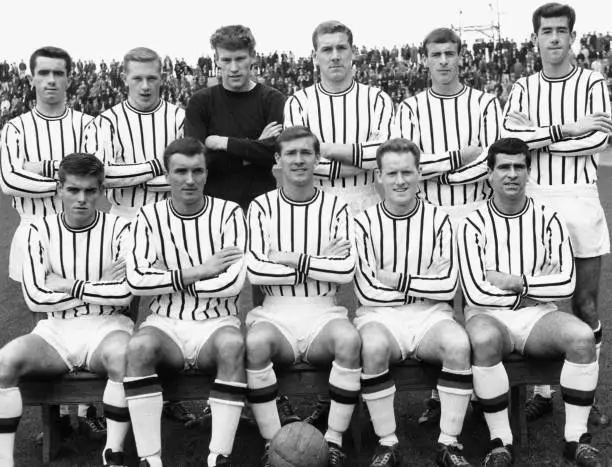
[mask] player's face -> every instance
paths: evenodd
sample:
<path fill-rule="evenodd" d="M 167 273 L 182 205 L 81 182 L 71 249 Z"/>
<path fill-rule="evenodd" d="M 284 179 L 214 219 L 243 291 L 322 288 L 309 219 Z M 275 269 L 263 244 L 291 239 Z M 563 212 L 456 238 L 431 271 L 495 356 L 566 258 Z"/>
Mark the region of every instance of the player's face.
<path fill-rule="evenodd" d="M 64 102 L 66 95 L 66 90 L 70 83 L 66 69 L 66 61 L 62 59 L 46 57 L 37 57 L 33 76 L 31 79 L 31 85 L 36 89 L 36 100 L 47 105 L 54 105 Z"/>
<path fill-rule="evenodd" d="M 500 153 L 496 155 L 495 165 L 489 176 L 489 180 L 495 197 L 501 200 L 514 201 L 522 199 L 525 195 L 525 188 L 529 172 L 527 166 L 525 154 L 506 154 Z"/>
<path fill-rule="evenodd" d="M 352 49 L 347 34 L 342 32 L 327 34 L 322 34 L 317 37 L 317 48 L 315 52 L 315 62 L 319 67 L 322 79 L 327 81 L 336 82 L 343 82 L 352 76 L 352 62 L 353 58 Z"/>
<path fill-rule="evenodd" d="M 63 209 L 66 220 L 69 225 L 73 227 L 85 226 L 92 222 L 95 216 L 96 208 L 96 204 L 102 193 L 102 188 L 95 177 L 91 176 L 66 175 L 65 181 L 59 185 L 58 191 L 63 204 Z"/>
<path fill-rule="evenodd" d="M 415 201 L 420 175 L 419 169 L 415 163 L 415 158 L 413 154 L 409 152 L 386 152 L 381 161 L 381 169 L 377 170 L 377 175 L 378 181 L 383 189 L 385 202 L 394 206 L 409 206 Z"/>
<path fill-rule="evenodd" d="M 556 65 L 561 64 L 568 59 L 571 46 L 575 39 L 575 31 L 570 31 L 569 24 L 569 19 L 563 15 L 563 17 L 541 18 L 540 28 L 535 39 L 537 42 L 543 64 L 547 64 Z"/>
<path fill-rule="evenodd" d="M 456 84 L 459 82 L 459 67 L 460 59 L 457 48 L 457 44 L 450 42 L 445 43 L 429 43 L 427 46 L 427 56 L 426 63 L 430 71 L 432 82 L 434 85 L 445 86 Z"/>
<path fill-rule="evenodd" d="M 173 201 L 186 205 L 191 205 L 200 203 L 203 198 L 203 192 L 207 176 L 207 171 L 205 157 L 203 154 L 199 154 L 191 156 L 187 156 L 183 154 L 177 153 L 172 155 L 169 161 L 169 166 L 167 174 L 167 180 L 171 190 L 171 196 Z"/>
<path fill-rule="evenodd" d="M 276 153 L 276 160 L 281 170 L 283 184 L 301 187 L 306 186 L 313 183 L 314 177 L 314 169 L 319 160 L 319 155 L 315 151 L 313 138 L 309 137 L 305 137 L 282 143 L 280 153 Z"/>
<path fill-rule="evenodd" d="M 241 49 L 232 51 L 221 48 L 216 48 L 216 62 L 221 71 L 222 81 L 223 87 L 228 90 L 236 92 L 244 92 L 250 89 L 250 83 L 251 69 L 255 58 L 250 54 L 248 49 Z"/>
<path fill-rule="evenodd" d="M 128 88 L 128 100 L 131 105 L 138 110 L 144 112 L 152 110 L 158 105 L 160 98 L 160 89 L 162 81 L 160 65 L 158 61 L 142 62 L 131 61 L 127 63 L 124 80 Z"/>

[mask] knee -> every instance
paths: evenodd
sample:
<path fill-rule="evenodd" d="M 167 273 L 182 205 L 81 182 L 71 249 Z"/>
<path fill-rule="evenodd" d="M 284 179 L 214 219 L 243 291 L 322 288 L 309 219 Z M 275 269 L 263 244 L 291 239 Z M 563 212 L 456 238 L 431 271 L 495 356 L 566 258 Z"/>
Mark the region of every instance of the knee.
<path fill-rule="evenodd" d="M 336 334 L 334 341 L 334 358 L 340 361 L 354 363 L 359 362 L 362 342 L 357 330 L 351 325 Z"/>
<path fill-rule="evenodd" d="M 0 387 L 10 387 L 16 385 L 19 378 L 23 373 L 23 366 L 15 356 L 9 355 L 5 352 L 0 351 Z"/>
<path fill-rule="evenodd" d="M 364 369 L 371 371 L 382 371 L 388 367 L 390 355 L 390 344 L 385 335 L 377 332 L 366 332 L 361 335 L 362 341 L 361 353 Z"/>
<path fill-rule="evenodd" d="M 567 334 L 565 341 L 566 348 L 565 351 L 566 355 L 578 355 L 582 357 L 581 360 L 585 360 L 590 361 L 595 358 L 595 338 L 593 332 L 586 324 L 580 323 L 580 325 Z"/>
<path fill-rule="evenodd" d="M 156 363 L 158 359 L 159 347 L 151 337 L 147 335 L 139 335 L 137 334 L 131 338 L 128 344 L 126 353 L 128 354 L 126 359 L 130 366 L 135 367 L 146 366 Z"/>
<path fill-rule="evenodd" d="M 496 363 L 501 360 L 503 349 L 503 336 L 495 328 L 484 326 L 473 326 L 468 328 L 468 332 L 472 355 L 473 360 L 479 364 L 491 364 Z"/>
<path fill-rule="evenodd" d="M 228 331 L 219 336 L 217 347 L 219 362 L 235 364 L 240 364 L 244 361 L 245 349 L 245 344 L 244 339 L 240 331 L 237 330 L 233 331 Z"/>
<path fill-rule="evenodd" d="M 440 350 L 441 354 L 441 359 L 445 365 L 458 366 L 463 367 L 461 368 L 469 367 L 471 356 L 471 348 L 470 341 L 466 332 L 457 325 L 457 329 L 453 329 L 454 332 L 446 333 L 442 335 Z"/>
<path fill-rule="evenodd" d="M 270 335 L 264 330 L 252 329 L 247 333 L 246 344 L 246 356 L 249 367 L 258 367 L 266 364 L 270 362 L 272 357 L 272 340 Z"/>
<path fill-rule="evenodd" d="M 109 374 L 111 376 L 121 376 L 124 374 L 127 360 L 127 351 L 128 353 L 127 343 L 123 342 L 121 343 L 116 343 L 106 345 L 101 354 L 102 364 Z"/>

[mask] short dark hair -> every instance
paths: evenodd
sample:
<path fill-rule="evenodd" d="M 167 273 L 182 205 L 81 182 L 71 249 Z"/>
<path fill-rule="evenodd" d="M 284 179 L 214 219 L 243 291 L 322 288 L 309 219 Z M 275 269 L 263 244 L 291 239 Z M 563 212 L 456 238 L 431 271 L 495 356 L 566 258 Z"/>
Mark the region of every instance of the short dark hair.
<path fill-rule="evenodd" d="M 377 169 L 382 170 L 382 160 L 385 154 L 389 152 L 404 153 L 410 153 L 414 156 L 415 164 L 418 168 L 420 163 L 420 156 L 421 152 L 418 146 L 413 142 L 405 138 L 393 138 L 383 143 L 377 148 L 376 155 Z"/>
<path fill-rule="evenodd" d="M 160 74 L 162 69 L 162 64 L 160 56 L 153 50 L 149 48 L 143 47 L 138 47 L 130 50 L 124 55 L 123 62 L 124 72 L 127 73 L 128 71 L 128 66 L 129 62 L 136 62 L 145 63 L 158 61 Z"/>
<path fill-rule="evenodd" d="M 429 33 L 425 38 L 423 42 L 423 48 L 426 55 L 429 53 L 427 48 L 428 44 L 433 43 L 441 44 L 442 43 L 454 43 L 457 47 L 457 52 L 460 53 L 462 45 L 461 40 L 457 33 L 451 29 L 447 28 L 436 28 Z"/>
<path fill-rule="evenodd" d="M 72 60 L 69 54 L 63 49 L 57 47 L 51 46 L 46 46 L 36 50 L 30 57 L 30 61 L 29 62 L 31 74 L 35 75 L 36 61 L 38 57 L 42 57 L 60 59 L 64 59 L 66 66 L 66 76 L 69 77 L 71 73 L 72 69 Z"/>
<path fill-rule="evenodd" d="M 535 35 L 536 33 L 537 35 L 541 25 L 541 19 L 545 18 L 567 17 L 568 21 L 568 25 L 571 33 L 573 30 L 576 18 L 576 12 L 570 5 L 557 3 L 546 3 L 535 10 L 532 17 L 532 21 Z"/>
<path fill-rule="evenodd" d="M 516 138 L 503 138 L 498 140 L 489 147 L 487 158 L 487 166 L 492 171 L 495 167 L 497 154 L 503 154 L 516 155 L 521 154 L 525 155 L 527 167 L 528 171 L 531 167 L 531 154 L 528 145 L 523 140 Z"/>
<path fill-rule="evenodd" d="M 276 149 L 278 154 L 281 154 L 282 144 L 288 142 L 303 138 L 311 138 L 313 141 L 313 146 L 316 155 L 320 154 L 320 142 L 316 135 L 308 128 L 304 126 L 293 126 L 283 130 L 276 140 Z"/>
<path fill-rule="evenodd" d="M 205 161 L 206 164 L 206 150 L 204 145 L 200 141 L 193 137 L 184 137 L 182 138 L 178 138 L 168 145 L 164 151 L 163 158 L 164 165 L 167 172 L 169 169 L 169 165 L 172 155 L 179 153 L 186 156 L 194 156 L 200 154 L 204 155 Z"/>
<path fill-rule="evenodd" d="M 232 51 L 248 49 L 250 54 L 254 56 L 256 42 L 254 37 L 250 28 L 242 25 L 229 25 L 217 29 L 210 39 L 211 47 L 215 50 L 220 47 L 221 48 Z"/>
<path fill-rule="evenodd" d="M 96 178 L 100 187 L 103 184 L 105 175 L 104 170 L 104 165 L 95 155 L 84 153 L 71 153 L 63 158 L 60 163 L 58 173 L 58 179 L 61 184 L 64 184 L 67 176 L 70 175 L 82 177 L 90 176 Z"/>
<path fill-rule="evenodd" d="M 353 34 L 351 30 L 344 24 L 338 21 L 334 20 L 330 20 L 319 24 L 313 32 L 312 37 L 312 41 L 314 50 L 317 50 L 318 44 L 318 37 L 323 34 L 344 33 L 347 35 L 348 41 L 351 47 L 353 46 Z"/>

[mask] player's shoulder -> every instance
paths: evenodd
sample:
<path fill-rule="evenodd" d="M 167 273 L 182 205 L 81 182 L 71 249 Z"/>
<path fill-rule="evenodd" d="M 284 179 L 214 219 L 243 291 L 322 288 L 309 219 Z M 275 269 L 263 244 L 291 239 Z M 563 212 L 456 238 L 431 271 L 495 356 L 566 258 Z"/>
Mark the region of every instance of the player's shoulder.
<path fill-rule="evenodd" d="M 130 225 L 131 223 L 130 219 L 112 214 L 108 212 L 99 211 L 101 218 L 106 223 L 115 227 L 117 231 L 121 231 Z"/>
<path fill-rule="evenodd" d="M 545 219 L 549 219 L 555 217 L 560 217 L 555 209 L 547 204 L 546 201 L 542 201 L 539 199 L 530 197 L 528 200 L 530 204 L 530 208 L 534 210 L 538 215 L 543 215 Z"/>
<path fill-rule="evenodd" d="M 320 200 L 320 202 L 335 206 L 335 213 L 338 213 L 345 209 L 350 213 L 351 213 L 350 207 L 345 199 L 333 193 L 328 192 L 323 190 L 319 188 L 315 188 L 316 191 L 312 201 L 315 202 Z"/>
<path fill-rule="evenodd" d="M 153 203 L 149 203 L 142 206 L 138 211 L 137 216 L 145 215 L 148 218 L 153 215 L 157 212 L 164 212 L 168 210 L 169 206 L 170 198 Z"/>
<path fill-rule="evenodd" d="M 233 213 L 236 209 L 242 213 L 242 209 L 236 202 L 206 195 L 205 197 L 207 205 L 211 207 L 211 211 L 219 211 L 226 213 Z"/>
<path fill-rule="evenodd" d="M 358 89 L 360 93 L 364 91 L 368 92 L 373 95 L 379 95 L 385 98 L 391 99 L 391 97 L 380 87 L 367 84 L 356 81 L 354 81 L 355 85 L 354 89 L 351 91 L 356 92 Z"/>
<path fill-rule="evenodd" d="M 272 86 L 268 85 L 264 83 L 257 83 L 257 87 L 262 95 L 266 97 L 273 98 L 280 98 L 284 99 L 286 98 L 284 94 L 280 91 Z"/>
<path fill-rule="evenodd" d="M 469 86 L 465 86 L 466 95 L 470 95 L 481 101 L 485 101 L 485 105 L 492 101 L 496 99 L 495 95 L 486 91 L 474 88 Z"/>
<path fill-rule="evenodd" d="M 598 71 L 590 69 L 583 68 L 581 70 L 583 74 L 583 76 L 588 78 L 588 83 L 593 83 L 597 81 L 605 81 L 605 79 L 602 73 Z"/>

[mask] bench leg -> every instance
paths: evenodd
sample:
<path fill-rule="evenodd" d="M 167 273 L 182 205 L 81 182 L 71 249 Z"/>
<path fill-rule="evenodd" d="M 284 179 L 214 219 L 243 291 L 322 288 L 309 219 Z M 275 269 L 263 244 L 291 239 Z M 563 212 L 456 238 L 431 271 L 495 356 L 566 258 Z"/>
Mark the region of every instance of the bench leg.
<path fill-rule="evenodd" d="M 526 389 L 525 385 L 511 386 L 511 416 L 512 430 L 516 439 L 515 445 L 521 450 L 526 449 L 528 444 L 527 423 L 525 410 L 526 400 Z"/>
<path fill-rule="evenodd" d="M 59 450 L 60 445 L 59 420 L 59 406 L 55 405 L 41 405 L 42 415 L 43 438 L 42 453 L 42 462 L 46 465 L 50 463 L 53 458 L 55 458 Z"/>

